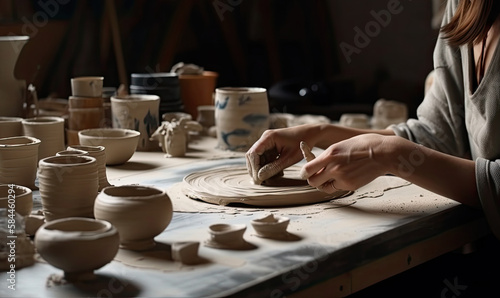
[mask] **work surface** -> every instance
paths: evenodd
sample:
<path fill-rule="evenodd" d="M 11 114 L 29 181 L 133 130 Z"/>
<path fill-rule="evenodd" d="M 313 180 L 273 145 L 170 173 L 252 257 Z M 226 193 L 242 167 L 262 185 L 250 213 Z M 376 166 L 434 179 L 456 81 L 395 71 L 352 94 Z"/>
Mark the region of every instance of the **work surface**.
<path fill-rule="evenodd" d="M 174 206 L 174 216 L 169 226 L 156 239 L 160 247 L 165 247 L 165 254 L 139 256 L 134 264 L 120 260 L 120 253 L 113 262 L 96 271 L 98 278 L 95 282 L 81 284 L 47 285 L 47 279 L 52 273 L 61 275 L 61 271 L 43 262 L 18 270 L 16 278 L 16 291 L 9 290 L 5 279 L 1 280 L 0 297 L 69 297 L 74 296 L 121 297 L 126 296 L 149 297 L 176 297 L 239 296 L 279 297 L 291 295 L 344 296 L 462 246 L 487 234 L 489 230 L 481 213 L 434 194 L 396 177 L 381 177 L 347 197 L 327 202 L 297 207 L 266 208 L 247 206 L 220 206 L 192 200 L 183 196 L 178 187 L 184 176 L 190 173 L 219 166 L 245 164 L 244 153 L 226 152 L 215 149 L 215 138 L 194 138 L 185 158 L 166 158 L 162 152 L 136 152 L 130 161 L 124 165 L 108 168 L 108 178 L 113 185 L 136 184 L 154 186 L 168 191 Z M 209 238 L 208 226 L 216 223 L 247 224 L 245 239 L 253 249 L 236 251 L 215 249 L 202 245 Z M 288 216 L 290 220 L 288 231 L 293 237 L 285 241 L 267 239 L 256 236 L 250 222 L 269 213 Z M 170 244 L 182 241 L 200 241 L 199 255 L 207 261 L 202 264 L 188 266 L 170 260 L 168 250 Z M 41 208 L 37 193 L 35 208 Z"/>

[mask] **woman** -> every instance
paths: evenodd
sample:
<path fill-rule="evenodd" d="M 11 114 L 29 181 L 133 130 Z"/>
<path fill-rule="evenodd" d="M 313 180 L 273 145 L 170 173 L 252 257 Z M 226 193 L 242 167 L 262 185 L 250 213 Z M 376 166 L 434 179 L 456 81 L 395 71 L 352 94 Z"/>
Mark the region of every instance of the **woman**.
<path fill-rule="evenodd" d="M 257 184 L 303 159 L 299 144 L 302 140 L 310 147 L 316 146 L 326 150 L 303 166 L 302 173 L 308 180 L 309 184 L 327 193 L 331 193 L 339 189 L 354 190 L 385 174 L 395 175 L 436 193 L 473 207 L 482 207 L 495 234 L 500 238 L 500 51 L 499 46 L 500 34 L 499 2 L 494 0 L 449 0 L 443 22 L 443 26 L 434 53 L 434 82 L 417 111 L 418 119 L 412 119 L 384 130 L 361 130 L 329 125 L 307 125 L 266 131 L 246 154 L 248 171 Z"/>

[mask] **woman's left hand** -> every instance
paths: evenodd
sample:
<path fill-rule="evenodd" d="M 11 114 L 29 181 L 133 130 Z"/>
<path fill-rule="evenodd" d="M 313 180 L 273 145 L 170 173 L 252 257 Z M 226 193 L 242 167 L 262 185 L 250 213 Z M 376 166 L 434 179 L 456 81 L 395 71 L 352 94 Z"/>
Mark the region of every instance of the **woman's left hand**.
<path fill-rule="evenodd" d="M 354 190 L 370 182 L 379 176 L 384 175 L 388 173 L 388 164 L 383 159 L 394 144 L 387 140 L 392 138 L 376 134 L 363 134 L 334 144 L 330 146 L 313 160 L 305 164 L 301 170 L 301 176 L 308 181 L 310 185 L 326 193 L 333 193 L 339 190 Z"/>

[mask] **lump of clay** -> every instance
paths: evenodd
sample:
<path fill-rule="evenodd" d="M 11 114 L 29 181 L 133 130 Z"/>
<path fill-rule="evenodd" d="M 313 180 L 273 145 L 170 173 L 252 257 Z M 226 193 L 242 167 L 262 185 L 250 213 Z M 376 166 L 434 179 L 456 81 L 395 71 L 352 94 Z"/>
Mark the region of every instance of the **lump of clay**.
<path fill-rule="evenodd" d="M 182 62 L 180 62 L 176 64 L 171 68 L 171 72 L 176 73 L 179 75 L 185 74 L 188 75 L 200 75 L 203 73 L 204 69 L 201 67 L 197 65 L 193 64 L 186 64 Z"/>
<path fill-rule="evenodd" d="M 396 101 L 389 100 L 383 99 L 379 99 L 374 105 L 373 115 L 372 120 L 372 128 L 377 129 L 384 129 L 393 124 L 398 124 L 404 122 L 408 119 L 408 110 L 407 106 L 403 103 Z"/>
<path fill-rule="evenodd" d="M 25 232 L 24 224 L 24 220 L 22 216 L 16 213 L 10 213 L 9 210 L 2 208 L 0 211 L 0 270 L 9 271 L 12 265 L 14 265 L 16 269 L 33 265 L 35 260 L 34 259 L 35 250 L 32 241 L 30 240 Z"/>

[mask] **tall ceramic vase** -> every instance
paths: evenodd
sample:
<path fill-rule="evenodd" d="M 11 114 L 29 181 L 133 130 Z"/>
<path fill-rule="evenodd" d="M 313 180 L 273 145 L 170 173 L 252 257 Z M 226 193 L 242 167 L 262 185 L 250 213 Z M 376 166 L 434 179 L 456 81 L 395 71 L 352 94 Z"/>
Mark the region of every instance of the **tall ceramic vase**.
<path fill-rule="evenodd" d="M 215 117 L 218 145 L 219 149 L 235 151 L 247 151 L 260 137 L 265 130 L 269 128 L 269 109 L 266 89 L 262 88 L 236 88 L 228 87 L 226 88 L 217 88 L 215 98 Z"/>
<path fill-rule="evenodd" d="M 94 202 L 98 192 L 98 178 L 97 163 L 95 158 L 88 156 L 50 156 L 39 161 L 39 186 L 45 220 L 49 221 L 61 218 L 72 217 L 93 217 Z"/>
<path fill-rule="evenodd" d="M 23 116 L 23 106 L 25 102 L 26 90 L 26 81 L 16 79 L 14 72 L 17 61 L 21 51 L 30 38 L 27 36 L 0 36 L 0 116 Z"/>
<path fill-rule="evenodd" d="M 28 187 L 32 189 L 36 189 L 35 182 L 38 158 L 38 149 L 40 144 L 40 140 L 32 137 L 24 136 L 15 136 L 17 137 L 0 138 L 0 184 L 15 184 Z"/>
<path fill-rule="evenodd" d="M 65 143 L 64 136 L 64 119 L 60 117 L 37 117 L 33 118 L 25 119 L 22 121 L 23 129 L 23 134 L 29 136 L 37 138 L 41 140 L 39 151 L 39 160 L 46 157 L 53 156 L 58 152 L 64 150 Z"/>

